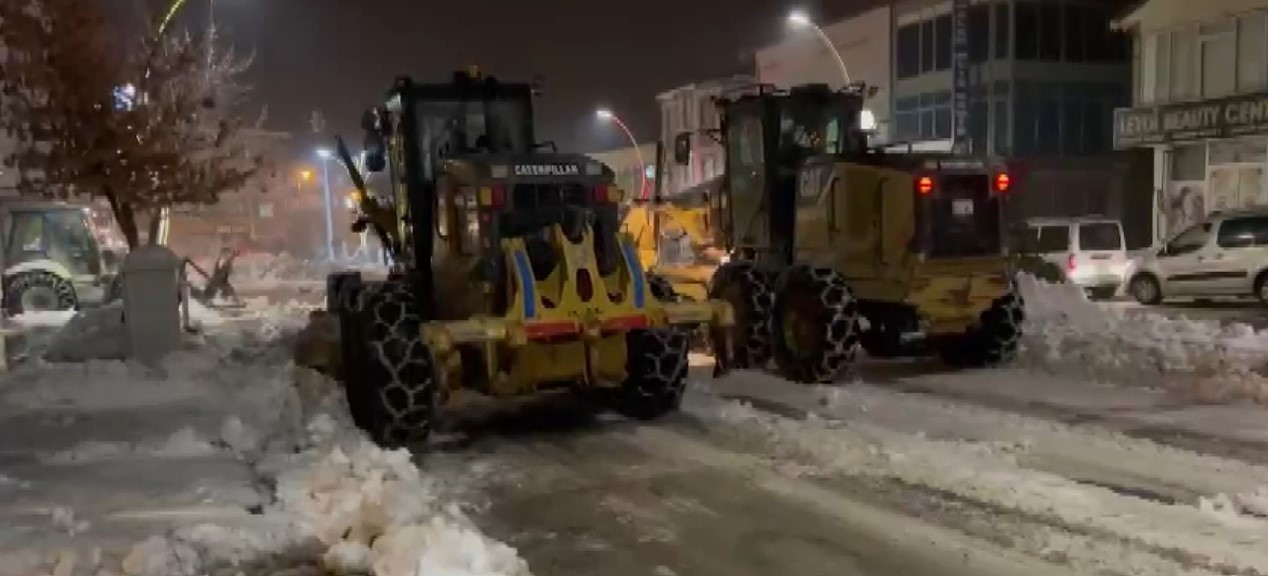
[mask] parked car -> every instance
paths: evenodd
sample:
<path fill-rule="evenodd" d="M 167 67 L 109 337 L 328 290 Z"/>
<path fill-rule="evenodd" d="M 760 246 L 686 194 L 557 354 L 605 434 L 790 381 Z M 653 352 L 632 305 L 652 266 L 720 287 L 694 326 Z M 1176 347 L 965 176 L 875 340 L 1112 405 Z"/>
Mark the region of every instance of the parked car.
<path fill-rule="evenodd" d="M 1132 272 L 1127 290 L 1139 303 L 1152 305 L 1173 297 L 1238 297 L 1253 296 L 1268 305 L 1268 207 L 1213 214 L 1178 233 L 1160 247 L 1142 257 Z"/>
<path fill-rule="evenodd" d="M 1082 217 L 1078 218 L 1038 218 L 1027 220 L 1028 243 L 1034 254 L 1063 270 L 1067 281 L 1083 288 L 1092 298 L 1112 298 L 1124 282 L 1129 260 L 1126 252 L 1121 223 L 1117 220 L 1101 217 Z"/>

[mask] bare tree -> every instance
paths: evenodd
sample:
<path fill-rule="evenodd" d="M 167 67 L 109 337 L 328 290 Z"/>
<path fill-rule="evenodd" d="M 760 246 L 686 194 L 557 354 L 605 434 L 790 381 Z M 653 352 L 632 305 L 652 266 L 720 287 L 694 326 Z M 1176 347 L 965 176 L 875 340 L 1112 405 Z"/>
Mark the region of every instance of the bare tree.
<path fill-rule="evenodd" d="M 106 3 L 98 0 L 2 0 L 0 10 L 0 127 L 17 139 L 17 150 L 4 161 L 20 173 L 19 193 L 58 198 L 91 196 L 107 200 L 130 248 L 140 242 L 139 214 L 150 213 L 153 231 L 159 210 L 178 204 L 215 203 L 220 193 L 240 189 L 260 170 L 261 161 L 238 134 L 244 123 L 238 113 L 246 88 L 239 80 L 248 63 L 229 50 L 212 58 L 213 35 L 199 39 L 184 33 L 152 37 L 132 35 L 109 22 Z M 156 17 L 162 7 L 156 3 L 150 13 Z"/>

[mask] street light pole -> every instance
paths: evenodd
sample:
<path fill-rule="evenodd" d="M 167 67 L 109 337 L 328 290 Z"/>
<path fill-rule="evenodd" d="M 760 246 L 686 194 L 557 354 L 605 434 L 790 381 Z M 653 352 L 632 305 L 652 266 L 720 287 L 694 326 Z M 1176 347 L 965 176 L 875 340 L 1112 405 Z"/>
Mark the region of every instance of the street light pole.
<path fill-rule="evenodd" d="M 642 155 L 640 146 L 635 136 L 625 123 L 617 116 L 608 109 L 598 109 L 595 114 L 602 120 L 609 120 L 615 123 L 624 133 L 633 146 L 638 163 L 640 167 L 640 200 L 646 200 L 648 191 L 647 182 L 647 166 Z M 661 177 L 658 173 L 656 177 Z"/>
<path fill-rule="evenodd" d="M 331 151 L 327 149 L 318 149 L 317 154 L 322 159 L 323 171 L 324 204 L 325 212 L 326 240 L 326 250 L 329 262 L 335 262 L 333 230 L 332 202 L 329 175 L 329 161 L 332 157 Z"/>

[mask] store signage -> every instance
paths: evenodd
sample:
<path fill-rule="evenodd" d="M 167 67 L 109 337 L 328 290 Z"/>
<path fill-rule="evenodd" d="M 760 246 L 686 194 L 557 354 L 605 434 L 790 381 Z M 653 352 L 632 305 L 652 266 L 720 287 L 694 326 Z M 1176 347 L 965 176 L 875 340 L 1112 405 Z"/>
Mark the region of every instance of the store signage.
<path fill-rule="evenodd" d="M 952 0 L 952 81 L 953 149 L 959 153 L 966 153 L 969 142 L 968 132 L 969 100 L 969 39 L 968 20 L 969 0 Z"/>
<path fill-rule="evenodd" d="M 1122 149 L 1155 144 L 1268 133 L 1268 93 L 1258 93 L 1202 101 L 1145 107 L 1118 109 L 1114 112 L 1113 144 L 1116 149 Z"/>

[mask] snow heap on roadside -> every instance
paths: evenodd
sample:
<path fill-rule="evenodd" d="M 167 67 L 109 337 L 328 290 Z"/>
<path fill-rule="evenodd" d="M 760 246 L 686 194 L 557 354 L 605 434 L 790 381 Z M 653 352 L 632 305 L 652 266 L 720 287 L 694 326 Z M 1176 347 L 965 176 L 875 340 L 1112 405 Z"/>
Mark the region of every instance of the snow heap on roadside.
<path fill-rule="evenodd" d="M 159 576 L 274 573 L 291 570 L 338 575 L 413 576 L 419 573 L 452 576 L 528 576 L 528 566 L 513 549 L 482 535 L 457 504 L 442 496 L 440 486 L 419 471 L 408 451 L 380 449 L 353 426 L 344 400 L 334 381 L 290 363 L 290 346 L 304 316 L 280 307 L 281 316 L 248 327 L 228 325 L 207 335 L 198 349 L 179 352 L 156 371 L 115 361 L 52 365 L 29 364 L 0 379 L 0 419 L 53 409 L 85 414 L 110 413 L 165 405 L 198 406 L 202 414 L 177 413 L 162 436 L 134 442 L 102 442 L 88 437 L 72 448 L 44 454 L 38 459 L 48 465 L 86 464 L 138 457 L 178 459 L 222 455 L 259 479 L 260 512 L 181 525 L 137 542 L 130 550 L 95 551 L 89 561 L 68 552 L 43 559 L 32 574 Z M 77 534 L 67 551 L 93 549 L 92 531 Z M 138 413 L 156 414 L 153 408 Z"/>
<path fill-rule="evenodd" d="M 1268 362 L 1268 331 L 1257 332 L 1245 324 L 1222 325 L 1216 321 L 1198 321 L 1155 314 L 1134 314 L 1090 302 L 1077 286 L 1069 284 L 1050 284 L 1021 273 L 1017 284 L 1026 304 L 1026 318 L 1018 363 L 1025 367 L 1100 381 L 1170 388 L 1208 400 L 1239 398 L 1268 403 L 1268 378 L 1264 377 Z"/>

